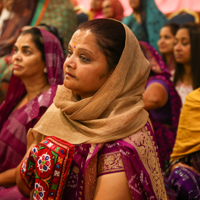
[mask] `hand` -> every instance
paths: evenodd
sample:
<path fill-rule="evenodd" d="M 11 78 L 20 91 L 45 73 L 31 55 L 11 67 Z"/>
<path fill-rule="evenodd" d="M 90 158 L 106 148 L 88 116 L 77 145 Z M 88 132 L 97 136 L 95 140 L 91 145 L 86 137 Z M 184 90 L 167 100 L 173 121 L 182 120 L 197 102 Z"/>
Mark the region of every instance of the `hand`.
<path fill-rule="evenodd" d="M 171 169 L 171 173 L 175 168 L 180 167 L 184 167 L 189 169 L 200 175 L 200 173 L 193 167 L 183 163 L 178 163 L 174 165 L 173 165 Z"/>
<path fill-rule="evenodd" d="M 8 188 L 15 185 L 16 184 L 15 179 L 15 172 L 16 168 L 12 168 L 14 169 L 10 169 L 0 173 L 0 186 L 2 186 Z"/>

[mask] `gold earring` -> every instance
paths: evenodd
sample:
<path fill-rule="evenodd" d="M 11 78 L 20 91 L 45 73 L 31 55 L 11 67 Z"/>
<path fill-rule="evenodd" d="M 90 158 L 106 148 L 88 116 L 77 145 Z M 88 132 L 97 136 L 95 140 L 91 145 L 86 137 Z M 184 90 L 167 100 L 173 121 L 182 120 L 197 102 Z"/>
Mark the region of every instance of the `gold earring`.
<path fill-rule="evenodd" d="M 47 68 L 44 68 L 43 72 L 46 73 L 47 73 Z"/>

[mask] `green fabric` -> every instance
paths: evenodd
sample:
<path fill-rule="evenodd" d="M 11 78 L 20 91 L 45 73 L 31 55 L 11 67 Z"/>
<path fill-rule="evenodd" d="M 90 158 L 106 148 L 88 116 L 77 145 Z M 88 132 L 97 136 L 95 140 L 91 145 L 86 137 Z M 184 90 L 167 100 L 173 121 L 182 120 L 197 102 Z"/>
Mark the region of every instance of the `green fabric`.
<path fill-rule="evenodd" d="M 151 45 L 152 46 L 158 51 L 157 41 L 159 40 L 159 34 L 160 30 L 168 21 L 167 17 L 158 9 L 154 1 L 155 0 L 141 0 L 142 2 L 142 11 L 144 14 L 144 24 L 146 25 L 139 24 L 134 17 L 132 13 L 130 16 L 124 18 L 122 21 L 125 24 L 132 30 L 138 40 L 145 41 L 149 42 Z M 146 27 L 144 29 L 143 25 L 144 26 Z M 146 28 L 146 32 L 145 30 Z M 145 37 L 146 35 L 146 39 Z"/>
<path fill-rule="evenodd" d="M 13 65 L 11 63 L 11 56 L 5 56 L 0 58 L 0 105 L 5 99 L 5 98 L 9 84 L 9 81 L 12 74 Z"/>
<path fill-rule="evenodd" d="M 30 26 L 35 26 L 35 24 L 37 20 L 44 5 L 45 1 L 46 0 L 39 0 L 35 11 L 34 15 L 30 24 Z"/>
<path fill-rule="evenodd" d="M 143 27 L 142 24 L 138 23 L 135 18 L 134 19 L 133 12 L 132 14 L 124 18 L 123 17 L 122 23 L 126 24 L 132 31 L 136 37 L 139 41 L 146 41 L 147 43 L 148 39 L 146 32 L 145 32 Z"/>
<path fill-rule="evenodd" d="M 67 47 L 72 35 L 75 31 L 77 27 L 78 26 L 76 13 L 73 11 L 73 7 L 70 1 L 71 0 L 50 0 L 46 10 L 40 23 L 45 23 L 49 25 L 55 26 L 61 33 L 64 40 L 64 47 L 66 51 Z"/>

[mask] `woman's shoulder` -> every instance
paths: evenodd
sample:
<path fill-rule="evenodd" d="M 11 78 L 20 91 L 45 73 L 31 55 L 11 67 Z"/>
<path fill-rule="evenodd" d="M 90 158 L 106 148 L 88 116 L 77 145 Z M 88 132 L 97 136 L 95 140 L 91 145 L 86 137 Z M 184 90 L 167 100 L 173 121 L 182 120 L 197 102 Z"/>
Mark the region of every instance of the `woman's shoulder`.
<path fill-rule="evenodd" d="M 186 97 L 186 101 L 190 101 L 199 102 L 200 104 L 200 88 L 198 88 L 189 93 Z"/>

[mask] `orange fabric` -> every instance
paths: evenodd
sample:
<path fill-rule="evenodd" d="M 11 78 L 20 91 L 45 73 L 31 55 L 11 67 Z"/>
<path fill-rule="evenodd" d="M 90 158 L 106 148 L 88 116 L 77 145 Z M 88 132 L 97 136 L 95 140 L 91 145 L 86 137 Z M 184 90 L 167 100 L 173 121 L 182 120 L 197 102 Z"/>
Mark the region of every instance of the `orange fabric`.
<path fill-rule="evenodd" d="M 40 24 L 41 21 L 45 12 L 50 0 L 45 0 L 45 2 L 40 14 L 35 24 L 36 27 L 39 23 Z"/>

